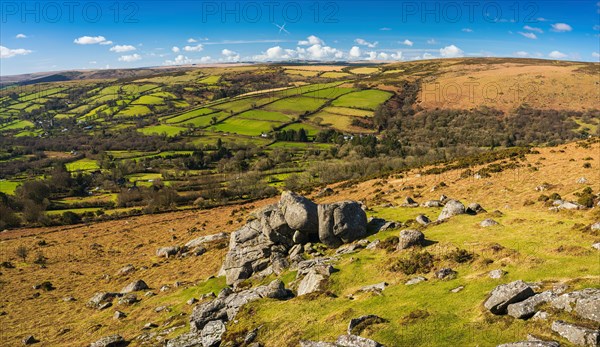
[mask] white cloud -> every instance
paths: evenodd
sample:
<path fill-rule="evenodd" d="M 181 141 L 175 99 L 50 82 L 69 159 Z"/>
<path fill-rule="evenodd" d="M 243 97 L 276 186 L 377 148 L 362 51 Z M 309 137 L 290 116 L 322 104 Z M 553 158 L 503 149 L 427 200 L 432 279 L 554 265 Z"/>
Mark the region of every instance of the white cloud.
<path fill-rule="evenodd" d="M 74 40 L 74 44 L 85 45 L 97 44 L 106 45 L 110 45 L 114 43 L 111 41 L 105 40 L 107 39 L 103 36 L 97 36 L 93 37 L 89 36 L 83 36 Z"/>
<path fill-rule="evenodd" d="M 600 58 L 600 53 L 596 52 L 593 52 L 592 55 L 592 57 L 597 58 L 597 59 Z"/>
<path fill-rule="evenodd" d="M 178 53 L 180 52 L 180 48 L 176 46 L 173 46 L 171 50 L 173 51 L 171 52 Z"/>
<path fill-rule="evenodd" d="M 549 57 L 555 59 L 561 59 L 567 57 L 567 55 L 559 51 L 557 51 L 555 50 L 548 54 Z"/>
<path fill-rule="evenodd" d="M 228 49 L 223 49 L 221 53 L 225 58 L 228 61 L 239 61 L 240 57 L 240 56 L 238 53 Z"/>
<path fill-rule="evenodd" d="M 362 56 L 362 52 L 359 46 L 354 46 L 350 49 L 349 54 L 350 58 L 359 58 Z"/>
<path fill-rule="evenodd" d="M 111 47 L 110 50 L 112 52 L 122 53 L 124 52 L 135 51 L 136 49 L 134 46 L 130 45 L 118 45 Z"/>
<path fill-rule="evenodd" d="M 514 52 L 513 55 L 519 57 L 525 57 L 529 56 L 529 53 L 524 51 L 516 51 L 518 52 Z"/>
<path fill-rule="evenodd" d="M 517 32 L 521 35 L 529 39 L 537 39 L 537 37 L 534 33 L 530 32 Z"/>
<path fill-rule="evenodd" d="M 178 55 L 174 60 L 166 60 L 164 63 L 164 65 L 174 65 L 191 64 L 193 63 L 193 59 L 191 59 L 186 56 L 182 55 Z"/>
<path fill-rule="evenodd" d="M 472 29 L 468 28 L 463 28 L 462 30 L 463 32 L 472 33 L 473 31 Z"/>
<path fill-rule="evenodd" d="M 313 35 L 310 36 L 306 39 L 308 40 L 302 40 L 298 42 L 298 45 L 304 46 L 315 45 L 323 45 L 325 44 L 324 41 L 317 37 Z"/>
<path fill-rule="evenodd" d="M 541 29 L 542 28 L 532 27 L 527 25 L 522 28 L 525 30 L 527 30 L 537 32 L 541 34 L 545 32 Z"/>
<path fill-rule="evenodd" d="M 537 20 L 535 21 L 544 22 L 549 21 L 549 20 L 543 17 L 539 17 L 535 19 Z"/>
<path fill-rule="evenodd" d="M 193 38 L 190 38 L 186 41 L 189 43 L 196 43 L 197 41 L 197 40 Z"/>
<path fill-rule="evenodd" d="M 423 59 L 431 59 L 435 58 L 435 56 L 429 53 L 424 53 L 423 55 Z"/>
<path fill-rule="evenodd" d="M 407 39 L 403 41 L 402 44 L 404 44 L 404 45 L 412 47 L 413 46 L 413 42 Z"/>
<path fill-rule="evenodd" d="M 121 56 L 118 60 L 124 62 L 133 62 L 141 60 L 143 58 L 138 54 L 133 54 L 131 55 L 125 55 Z"/>
<path fill-rule="evenodd" d="M 270 61 L 277 60 L 292 59 L 298 56 L 298 52 L 294 50 L 288 49 L 284 49 L 280 46 L 276 46 L 268 49 L 260 55 L 254 56 L 253 59 L 260 61 Z"/>
<path fill-rule="evenodd" d="M 559 32 L 568 32 L 572 31 L 572 27 L 569 25 L 565 23 L 555 23 L 557 24 L 552 24 L 552 31 Z"/>
<path fill-rule="evenodd" d="M 18 39 L 24 39 L 28 37 L 24 34 L 20 33 L 21 34 L 17 34 L 15 37 Z"/>
<path fill-rule="evenodd" d="M 183 49 L 184 51 L 189 52 L 198 52 L 202 51 L 204 47 L 203 46 L 202 44 L 199 44 L 195 46 L 185 46 Z"/>
<path fill-rule="evenodd" d="M 434 39 L 429 39 L 428 41 L 427 39 L 427 44 L 433 45 L 439 43 Z"/>
<path fill-rule="evenodd" d="M 450 45 L 440 49 L 440 55 L 444 58 L 450 58 L 461 57 L 465 54 L 464 53 L 461 49 L 454 45 Z"/>
<path fill-rule="evenodd" d="M 343 52 L 337 49 L 328 46 L 324 46 L 317 44 L 309 47 L 303 52 L 300 53 L 306 53 L 305 57 L 309 59 L 319 60 L 337 58 L 335 59 L 339 59 L 343 57 Z"/>
<path fill-rule="evenodd" d="M 392 29 L 387 27 L 383 27 L 378 30 L 382 31 L 391 31 Z"/>
<path fill-rule="evenodd" d="M 354 42 L 359 45 L 366 46 L 370 48 L 373 48 L 377 46 L 378 44 L 378 42 L 369 42 L 361 38 L 356 38 Z"/>
<path fill-rule="evenodd" d="M 4 59 L 5 58 L 10 58 L 19 55 L 27 55 L 29 54 L 33 52 L 31 50 L 23 49 L 10 49 L 6 47 L 2 46 L 0 46 L 0 58 Z"/>

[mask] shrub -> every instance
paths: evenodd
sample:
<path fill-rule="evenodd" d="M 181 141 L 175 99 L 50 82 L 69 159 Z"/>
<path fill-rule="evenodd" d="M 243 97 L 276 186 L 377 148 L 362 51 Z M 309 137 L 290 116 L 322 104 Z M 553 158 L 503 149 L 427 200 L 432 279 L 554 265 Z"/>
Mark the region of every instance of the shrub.
<path fill-rule="evenodd" d="M 63 213 L 61 217 L 61 221 L 62 223 L 67 225 L 80 223 L 81 221 L 81 217 L 77 214 L 71 211 L 67 211 Z"/>
<path fill-rule="evenodd" d="M 551 200 L 560 200 L 562 199 L 560 195 L 557 193 L 552 193 L 549 198 Z"/>
<path fill-rule="evenodd" d="M 590 168 L 592 167 L 591 163 L 587 162 L 583 164 L 583 168 Z"/>
<path fill-rule="evenodd" d="M 26 261 L 29 251 L 27 247 L 23 245 L 20 245 L 16 250 L 16 255 L 24 261 Z"/>
<path fill-rule="evenodd" d="M 550 198 L 546 195 L 543 194 L 539 196 L 537 200 L 537 201 L 544 202 L 549 200 Z"/>
<path fill-rule="evenodd" d="M 462 263 L 469 262 L 474 259 L 474 254 L 464 249 L 457 249 L 450 252 L 444 256 L 444 260 L 445 259 L 451 260 L 457 263 Z"/>
<path fill-rule="evenodd" d="M 396 236 L 391 236 L 380 242 L 378 246 L 376 246 L 380 249 L 384 249 L 388 252 L 392 252 L 396 250 L 397 245 L 400 239 Z"/>
<path fill-rule="evenodd" d="M 423 252 L 415 252 L 411 253 L 408 257 L 404 258 L 397 259 L 390 267 L 390 271 L 395 272 L 401 272 L 407 275 L 410 275 L 418 273 L 426 273 L 430 272 L 434 265 L 434 258 L 429 252 L 425 251 Z"/>

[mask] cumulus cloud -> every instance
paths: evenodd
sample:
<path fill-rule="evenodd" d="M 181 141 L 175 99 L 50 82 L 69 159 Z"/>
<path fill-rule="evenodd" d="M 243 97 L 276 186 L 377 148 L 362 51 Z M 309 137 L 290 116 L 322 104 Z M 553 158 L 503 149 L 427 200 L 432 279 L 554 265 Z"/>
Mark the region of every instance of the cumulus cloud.
<path fill-rule="evenodd" d="M 240 57 L 240 56 L 237 52 L 227 49 L 223 49 L 221 53 L 225 58 L 228 61 L 239 61 Z"/>
<path fill-rule="evenodd" d="M 565 23 L 555 23 L 557 24 L 552 24 L 552 31 L 557 32 L 568 32 L 572 31 L 572 27 L 569 25 Z"/>
<path fill-rule="evenodd" d="M 407 39 L 403 41 L 402 44 L 408 46 L 412 47 L 413 46 L 413 42 Z"/>
<path fill-rule="evenodd" d="M 303 49 L 301 52 L 306 58 L 315 60 L 332 59 L 334 58 L 339 59 L 343 57 L 343 52 L 337 49 L 328 46 L 324 46 L 317 44 L 306 48 L 305 53 Z"/>
<path fill-rule="evenodd" d="M 124 52 L 135 51 L 136 49 L 134 46 L 130 45 L 118 45 L 111 47 L 110 50 L 112 52 L 122 53 Z"/>
<path fill-rule="evenodd" d="M 562 59 L 567 57 L 567 55 L 559 51 L 555 50 L 548 54 L 549 57 L 555 59 Z"/>
<path fill-rule="evenodd" d="M 306 39 L 308 40 L 302 40 L 298 42 L 298 45 L 304 46 L 317 45 L 323 45 L 325 44 L 324 41 L 317 37 L 313 35 L 310 36 Z"/>
<path fill-rule="evenodd" d="M 185 51 L 188 52 L 199 52 L 203 50 L 204 48 L 202 44 L 199 44 L 195 46 L 186 46 L 182 49 Z"/>
<path fill-rule="evenodd" d="M 2 46 L 0 46 L 0 58 L 4 59 L 5 58 L 10 58 L 19 55 L 27 55 L 29 54 L 33 52 L 31 50 L 23 49 L 10 49 L 6 47 Z"/>
<path fill-rule="evenodd" d="M 462 30 L 463 32 L 472 33 L 473 31 L 472 29 L 468 28 L 463 28 Z"/>
<path fill-rule="evenodd" d="M 435 56 L 429 53 L 424 53 L 423 55 L 423 59 L 431 59 L 435 58 Z"/>
<path fill-rule="evenodd" d="M 461 49 L 454 45 L 450 45 L 440 49 L 440 55 L 444 58 L 451 58 L 460 57 L 464 56 L 464 52 Z"/>
<path fill-rule="evenodd" d="M 545 32 L 540 28 L 534 27 L 532 27 L 528 25 L 527 25 L 522 28 L 525 30 L 537 32 L 541 34 Z"/>
<path fill-rule="evenodd" d="M 276 46 L 268 49 L 260 55 L 254 56 L 254 60 L 263 61 L 283 60 L 288 59 L 292 59 L 298 56 L 298 52 L 294 50 L 290 49 L 284 49 L 280 46 Z"/>
<path fill-rule="evenodd" d="M 180 48 L 176 46 L 173 46 L 171 50 L 173 51 L 171 52 L 178 53 L 180 52 Z"/>
<path fill-rule="evenodd" d="M 174 60 L 166 60 L 164 63 L 164 65 L 174 65 L 191 64 L 193 63 L 193 59 L 191 59 L 186 56 L 182 55 L 178 55 Z"/>
<path fill-rule="evenodd" d="M 18 39 L 24 39 L 28 37 L 24 34 L 20 33 L 21 34 L 17 34 L 15 37 Z"/>
<path fill-rule="evenodd" d="M 519 57 L 525 57 L 529 56 L 529 53 L 524 51 L 516 51 L 518 52 L 514 52 L 513 55 Z"/>
<path fill-rule="evenodd" d="M 74 40 L 74 44 L 85 45 L 98 44 L 105 45 L 109 45 L 113 44 L 113 42 L 108 40 L 103 36 L 93 36 L 95 37 L 89 36 L 83 36 Z"/>
<path fill-rule="evenodd" d="M 537 39 L 537 35 L 536 37 L 535 33 L 529 32 L 517 32 L 521 35 L 529 39 Z"/>
<path fill-rule="evenodd" d="M 196 43 L 197 41 L 197 40 L 193 38 L 190 38 L 186 41 L 189 43 Z"/>
<path fill-rule="evenodd" d="M 354 59 L 359 58 L 362 56 L 362 52 L 359 46 L 354 46 L 350 49 L 349 53 L 349 57 Z"/>
<path fill-rule="evenodd" d="M 121 56 L 118 60 L 124 62 L 133 62 L 141 60 L 143 58 L 138 54 L 133 54 L 131 55 L 125 55 Z"/>
<path fill-rule="evenodd" d="M 377 46 L 378 44 L 378 42 L 369 42 L 361 38 L 356 38 L 354 42 L 359 45 L 366 46 L 370 48 L 373 48 Z"/>

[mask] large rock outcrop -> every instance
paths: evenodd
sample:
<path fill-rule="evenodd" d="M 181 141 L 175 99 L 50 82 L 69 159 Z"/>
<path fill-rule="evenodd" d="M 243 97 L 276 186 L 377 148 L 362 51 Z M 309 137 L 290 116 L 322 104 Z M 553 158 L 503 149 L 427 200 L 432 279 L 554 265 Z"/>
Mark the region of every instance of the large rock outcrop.
<path fill-rule="evenodd" d="M 510 283 L 497 286 L 491 293 L 490 297 L 485 301 L 484 306 L 494 314 L 499 315 L 506 314 L 508 306 L 514 303 L 520 302 L 534 295 L 535 294 L 533 290 L 529 285 L 522 281 L 518 280 Z"/>
<path fill-rule="evenodd" d="M 267 206 L 260 210 L 253 213 L 254 218 L 241 228 L 230 235 L 229 249 L 222 268 L 222 272 L 226 277 L 227 284 L 233 285 L 256 274 L 267 276 L 273 273 L 278 274 L 299 261 L 297 254 L 298 246 L 311 242 L 320 241 L 329 247 L 336 247 L 367 236 L 367 221 L 366 214 L 359 203 L 352 201 L 346 201 L 324 205 L 318 205 L 306 198 L 291 192 L 284 192 L 279 203 Z"/>

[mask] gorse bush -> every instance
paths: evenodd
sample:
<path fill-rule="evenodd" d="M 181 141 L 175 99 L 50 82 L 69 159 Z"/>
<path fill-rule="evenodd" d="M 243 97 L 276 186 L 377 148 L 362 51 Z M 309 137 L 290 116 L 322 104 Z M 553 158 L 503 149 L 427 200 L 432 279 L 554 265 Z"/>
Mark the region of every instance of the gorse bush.
<path fill-rule="evenodd" d="M 392 263 L 389 269 L 393 272 L 400 272 L 409 275 L 420 273 L 424 274 L 430 272 L 434 265 L 434 257 L 429 252 L 426 251 L 422 252 L 412 252 L 409 256 L 402 258 L 398 259 Z"/>

